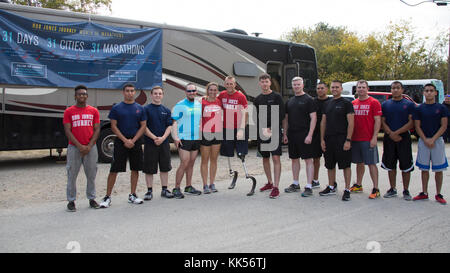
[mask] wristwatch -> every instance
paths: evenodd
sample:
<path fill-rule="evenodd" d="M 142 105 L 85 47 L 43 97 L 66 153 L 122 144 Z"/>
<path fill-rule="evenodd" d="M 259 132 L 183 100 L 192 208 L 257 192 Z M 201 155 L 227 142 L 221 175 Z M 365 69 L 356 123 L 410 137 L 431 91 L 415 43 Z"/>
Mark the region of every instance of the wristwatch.
<path fill-rule="evenodd" d="M 351 142 L 351 139 L 348 138 L 345 140 Z"/>

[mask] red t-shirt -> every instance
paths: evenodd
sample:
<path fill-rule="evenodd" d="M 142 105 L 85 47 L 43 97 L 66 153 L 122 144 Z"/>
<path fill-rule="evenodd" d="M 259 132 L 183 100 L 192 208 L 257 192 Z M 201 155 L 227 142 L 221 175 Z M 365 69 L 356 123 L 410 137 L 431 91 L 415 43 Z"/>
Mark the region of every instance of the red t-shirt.
<path fill-rule="evenodd" d="M 381 116 L 382 114 L 381 104 L 374 98 L 369 96 L 369 98 L 362 101 L 358 99 L 353 100 L 352 102 L 354 109 L 355 114 L 354 119 L 354 128 L 352 138 L 353 141 L 371 141 L 374 131 L 375 116 Z"/>
<path fill-rule="evenodd" d="M 222 103 L 220 99 L 216 98 L 216 101 L 210 103 L 206 98 L 202 98 L 202 131 L 205 132 L 215 133 L 216 132 L 222 132 L 223 127 L 222 114 Z"/>
<path fill-rule="evenodd" d="M 85 107 L 78 107 L 74 105 L 65 110 L 64 115 L 63 124 L 71 123 L 71 131 L 75 138 L 83 145 L 87 145 L 92 137 L 94 132 L 94 124 L 100 124 L 99 111 L 94 107 L 88 105 Z M 69 141 L 69 144 L 75 144 Z"/>
<path fill-rule="evenodd" d="M 242 117 L 241 111 L 248 108 L 248 104 L 247 100 L 244 94 L 239 91 L 234 92 L 232 95 L 229 95 L 226 90 L 225 90 L 220 93 L 218 97 L 222 103 L 222 106 L 224 110 L 224 126 L 222 127 L 229 129 L 240 128 L 240 124 Z"/>

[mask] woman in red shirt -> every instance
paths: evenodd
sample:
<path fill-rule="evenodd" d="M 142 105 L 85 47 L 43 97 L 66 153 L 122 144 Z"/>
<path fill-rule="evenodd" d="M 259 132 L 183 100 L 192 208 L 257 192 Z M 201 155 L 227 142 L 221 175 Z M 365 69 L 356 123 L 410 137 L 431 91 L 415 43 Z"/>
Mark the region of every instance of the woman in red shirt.
<path fill-rule="evenodd" d="M 219 90 L 217 83 L 212 82 L 207 84 L 206 89 L 206 97 L 202 97 L 202 123 L 201 127 L 202 133 L 202 137 L 200 150 L 201 154 L 201 167 L 200 169 L 203 182 L 203 193 L 206 194 L 217 191 L 215 187 L 214 182 L 217 170 L 217 161 L 219 154 L 222 137 L 222 129 L 223 125 L 222 116 L 222 103 L 217 97 Z M 208 187 L 208 164 L 209 162 L 210 183 Z"/>

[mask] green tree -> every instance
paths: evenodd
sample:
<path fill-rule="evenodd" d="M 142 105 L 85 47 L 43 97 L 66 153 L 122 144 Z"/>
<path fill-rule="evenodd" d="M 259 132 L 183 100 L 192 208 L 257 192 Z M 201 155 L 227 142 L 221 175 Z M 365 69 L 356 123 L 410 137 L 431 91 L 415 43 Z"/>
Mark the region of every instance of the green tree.
<path fill-rule="evenodd" d="M 435 78 L 443 80 L 446 86 L 448 68 L 447 61 L 449 32 L 446 31 L 433 38 L 427 37 L 418 37 L 408 21 L 401 21 L 397 23 L 390 23 L 384 32 L 370 34 L 363 38 L 354 33 L 350 32 L 344 27 L 331 26 L 325 23 L 320 23 L 311 28 L 304 29 L 296 28 L 281 37 L 283 39 L 298 43 L 305 43 L 315 48 L 318 65 L 318 73 L 321 80 L 327 83 L 334 79 L 348 81 L 361 79 L 372 80 L 415 79 L 428 78 Z"/>
<path fill-rule="evenodd" d="M 315 49 L 318 69 L 319 78 L 324 81 L 325 78 L 329 78 L 333 71 L 330 71 L 329 67 L 333 60 L 333 56 L 326 52 L 327 48 L 339 45 L 346 35 L 352 35 L 346 29 L 345 27 L 334 27 L 322 22 L 310 28 L 306 29 L 295 28 L 291 31 L 281 36 L 282 39 L 297 43 L 302 43 L 310 45 Z M 329 83 L 332 79 L 325 82 Z"/>
<path fill-rule="evenodd" d="M 107 9 L 111 11 L 112 0 L 11 0 L 12 4 L 25 5 L 39 7 L 55 9 L 68 10 L 77 12 L 90 13 L 96 13 L 102 9 Z"/>
<path fill-rule="evenodd" d="M 352 34 L 347 34 L 349 35 L 344 36 L 339 44 L 331 46 L 331 45 L 325 47 L 323 53 L 327 61 L 327 68 L 331 73 L 327 74 L 332 74 L 339 73 L 342 75 L 349 75 L 344 78 L 338 78 L 342 81 L 346 81 L 355 80 L 362 78 L 365 70 L 366 47 L 365 43 L 356 36 Z"/>

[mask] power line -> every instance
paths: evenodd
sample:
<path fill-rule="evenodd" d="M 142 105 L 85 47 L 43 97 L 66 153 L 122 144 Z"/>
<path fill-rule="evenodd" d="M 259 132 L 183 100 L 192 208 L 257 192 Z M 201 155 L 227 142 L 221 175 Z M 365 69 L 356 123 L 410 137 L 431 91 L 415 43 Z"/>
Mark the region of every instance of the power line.
<path fill-rule="evenodd" d="M 432 0 L 424 1 L 414 4 L 410 4 L 404 1 L 405 0 L 399 0 L 403 3 L 407 5 L 412 7 L 417 6 L 424 3 L 434 3 L 439 6 L 446 6 L 450 1 L 442 1 Z"/>

